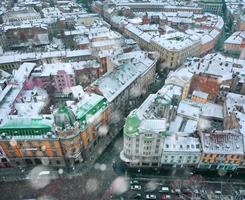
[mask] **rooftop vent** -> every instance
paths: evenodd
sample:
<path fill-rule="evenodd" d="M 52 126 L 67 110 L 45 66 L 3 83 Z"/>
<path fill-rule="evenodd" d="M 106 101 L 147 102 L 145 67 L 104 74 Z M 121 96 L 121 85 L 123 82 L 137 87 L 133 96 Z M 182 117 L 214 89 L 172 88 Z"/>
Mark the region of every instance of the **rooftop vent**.
<path fill-rule="evenodd" d="M 51 132 L 47 132 L 47 136 L 50 137 L 52 136 L 52 133 Z"/>

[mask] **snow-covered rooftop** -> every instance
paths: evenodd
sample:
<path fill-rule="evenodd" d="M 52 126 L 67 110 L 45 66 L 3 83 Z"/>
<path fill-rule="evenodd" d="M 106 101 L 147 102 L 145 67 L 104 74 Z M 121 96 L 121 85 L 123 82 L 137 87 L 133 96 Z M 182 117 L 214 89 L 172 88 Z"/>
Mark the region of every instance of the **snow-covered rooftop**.
<path fill-rule="evenodd" d="M 180 135 L 176 134 L 173 135 L 169 136 L 168 136 L 165 138 L 163 146 L 163 151 L 166 152 L 172 152 L 170 151 L 179 152 L 186 152 L 190 153 L 193 152 L 197 152 L 195 153 L 201 152 L 201 145 L 199 139 L 195 137 L 192 137 L 188 136 L 184 137 Z"/>
<path fill-rule="evenodd" d="M 243 138 L 242 134 L 233 131 L 227 130 L 225 131 L 215 131 L 208 133 L 202 133 L 201 136 L 203 152 L 205 153 L 222 154 L 243 154 L 244 152 Z"/>

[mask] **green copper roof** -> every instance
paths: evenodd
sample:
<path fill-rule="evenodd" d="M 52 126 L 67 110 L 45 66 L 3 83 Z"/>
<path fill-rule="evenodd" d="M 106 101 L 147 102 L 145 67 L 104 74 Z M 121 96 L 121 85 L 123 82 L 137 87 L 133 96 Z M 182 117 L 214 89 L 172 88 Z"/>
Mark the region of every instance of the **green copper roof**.
<path fill-rule="evenodd" d="M 64 113 L 69 114 L 69 110 L 65 105 L 61 105 L 58 109 L 58 113 Z"/>
<path fill-rule="evenodd" d="M 138 129 L 140 125 L 141 122 L 137 115 L 133 114 L 131 114 L 127 117 L 126 122 L 124 126 L 124 134 L 126 134 L 128 136 L 136 136 L 134 135 L 138 133 Z"/>
<path fill-rule="evenodd" d="M 0 129 L 4 128 L 13 129 L 17 128 L 20 129 L 28 129 L 45 128 L 51 128 L 51 125 L 47 124 L 42 121 L 44 120 L 40 118 L 36 119 L 31 119 L 20 118 L 16 119 L 12 119 L 7 121 L 4 125 L 0 127 Z"/>
<path fill-rule="evenodd" d="M 51 125 L 50 121 L 42 119 L 43 118 L 14 118 L 12 119 L 8 119 L 6 123 L 0 127 L 0 133 L 4 133 L 8 135 L 41 135 L 45 134 L 52 129 L 52 125 Z"/>
<path fill-rule="evenodd" d="M 77 108 L 75 112 L 76 118 L 80 120 L 81 121 L 87 120 L 89 117 L 97 113 L 102 108 L 106 107 L 107 105 L 105 98 L 102 96 L 93 93 L 88 96 L 87 96 L 78 103 Z"/>
<path fill-rule="evenodd" d="M 70 109 L 64 105 L 62 104 L 61 104 L 58 109 L 54 114 L 54 120 L 56 125 L 60 127 L 65 128 L 67 124 L 68 125 L 73 126 L 75 121 L 76 121 L 75 116 L 71 109 Z"/>

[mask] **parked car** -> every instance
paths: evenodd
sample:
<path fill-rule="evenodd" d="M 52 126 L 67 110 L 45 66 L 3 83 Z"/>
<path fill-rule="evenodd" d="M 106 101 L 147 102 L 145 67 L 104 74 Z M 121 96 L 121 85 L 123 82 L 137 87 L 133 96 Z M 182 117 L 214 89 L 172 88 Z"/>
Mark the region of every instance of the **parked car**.
<path fill-rule="evenodd" d="M 164 186 L 160 188 L 159 192 L 162 193 L 169 193 L 169 188 L 168 187 L 164 187 Z"/>
<path fill-rule="evenodd" d="M 177 188 L 173 191 L 177 194 L 181 194 L 181 190 Z"/>
<path fill-rule="evenodd" d="M 139 181 L 137 180 L 130 180 L 130 184 L 139 184 Z"/>
<path fill-rule="evenodd" d="M 163 192 L 161 199 L 162 200 L 166 200 L 171 199 L 171 196 L 168 194 L 164 194 Z"/>
<path fill-rule="evenodd" d="M 136 199 L 141 199 L 141 195 L 142 194 L 138 193 L 134 195 L 133 198 Z"/>
<path fill-rule="evenodd" d="M 188 188 L 183 188 L 181 191 L 182 193 L 188 196 L 192 196 L 192 193 L 190 189 Z"/>
<path fill-rule="evenodd" d="M 221 191 L 217 190 L 214 192 L 216 195 L 221 195 L 223 193 Z"/>
<path fill-rule="evenodd" d="M 194 192 L 196 194 L 200 194 L 199 190 L 197 189 L 195 189 Z"/>
<path fill-rule="evenodd" d="M 155 200 L 156 200 L 156 195 L 152 194 L 147 194 L 146 197 L 146 199 Z"/>
<path fill-rule="evenodd" d="M 166 200 L 166 196 L 163 192 L 161 199 L 162 200 Z"/>
<path fill-rule="evenodd" d="M 46 177 L 50 175 L 50 171 L 42 171 L 38 174 L 37 178 Z"/>
<path fill-rule="evenodd" d="M 141 186 L 139 185 L 131 185 L 130 189 L 131 187 L 131 190 L 141 190 Z"/>

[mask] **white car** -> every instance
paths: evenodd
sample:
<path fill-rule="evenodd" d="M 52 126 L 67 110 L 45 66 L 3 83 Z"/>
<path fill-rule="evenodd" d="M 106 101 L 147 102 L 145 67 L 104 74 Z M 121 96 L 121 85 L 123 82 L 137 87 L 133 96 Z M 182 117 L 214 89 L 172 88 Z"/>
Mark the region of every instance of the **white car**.
<path fill-rule="evenodd" d="M 129 188 L 131 188 L 131 190 L 141 190 L 141 186 L 139 185 L 133 185 Z"/>
<path fill-rule="evenodd" d="M 169 188 L 167 187 L 160 187 L 162 188 L 158 191 L 161 193 L 169 193 Z"/>
<path fill-rule="evenodd" d="M 178 194 L 182 193 L 181 192 L 181 190 L 177 188 L 176 190 L 175 188 L 175 193 Z"/>
<path fill-rule="evenodd" d="M 152 194 L 147 194 L 146 197 L 146 199 L 155 200 L 156 200 L 156 195 Z"/>
<path fill-rule="evenodd" d="M 131 179 L 130 184 L 139 184 L 139 181 L 137 180 L 132 180 Z"/>
<path fill-rule="evenodd" d="M 200 193 L 196 188 L 194 191 L 195 194 L 200 194 Z"/>
<path fill-rule="evenodd" d="M 221 191 L 217 190 L 214 192 L 216 195 L 221 195 L 223 193 Z"/>
<path fill-rule="evenodd" d="M 38 177 L 46 176 L 50 175 L 50 171 L 41 171 L 38 175 Z"/>

